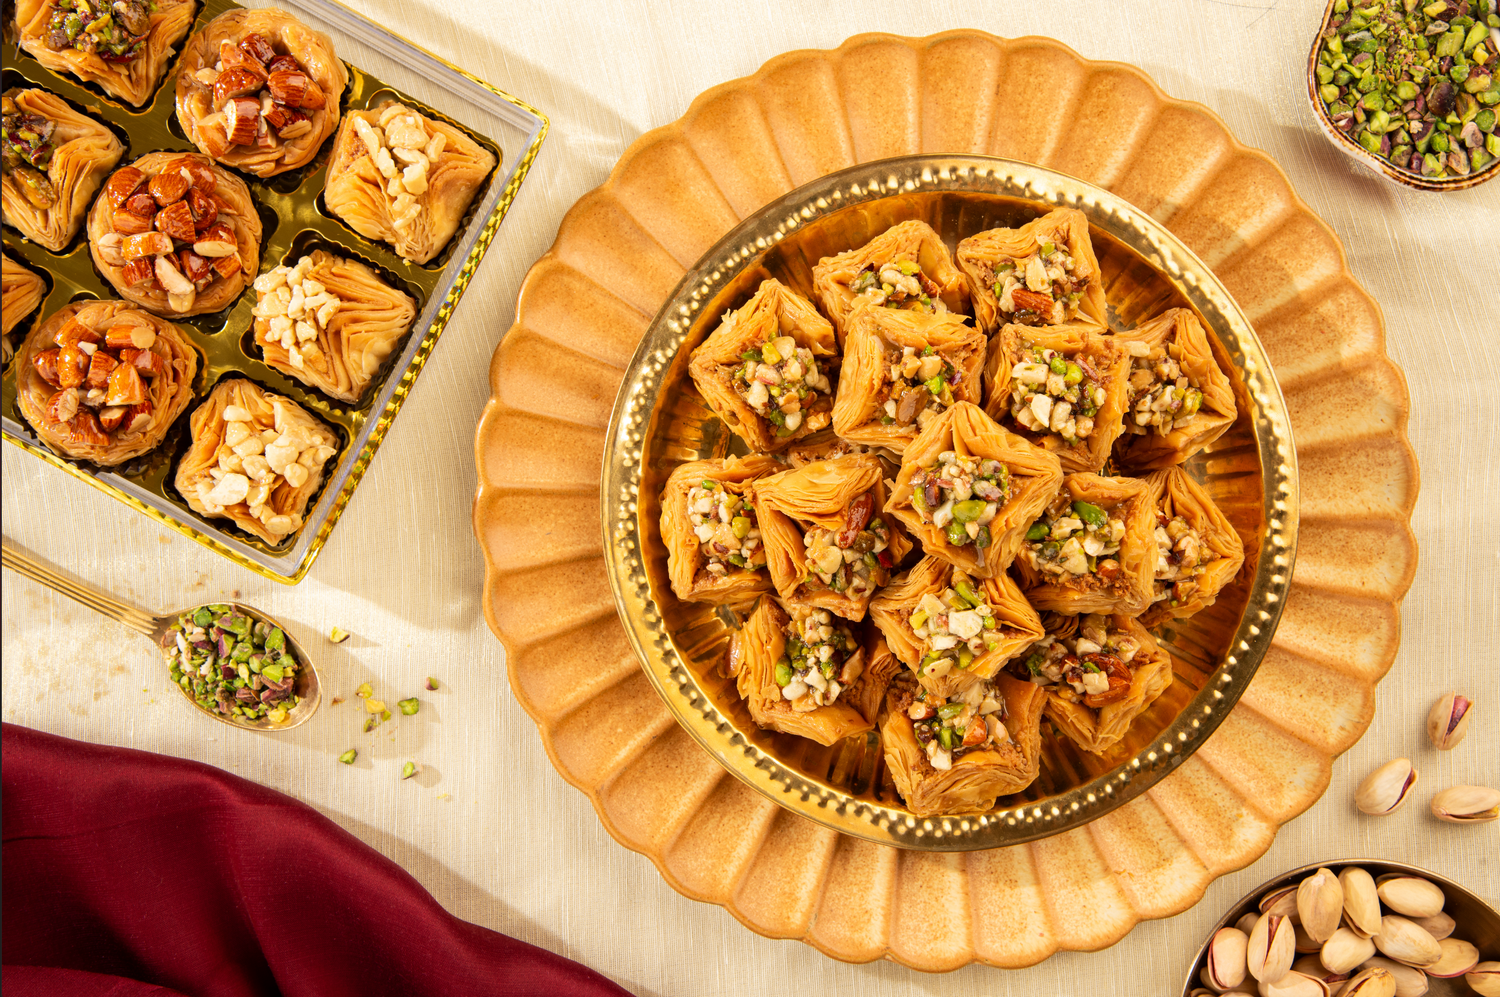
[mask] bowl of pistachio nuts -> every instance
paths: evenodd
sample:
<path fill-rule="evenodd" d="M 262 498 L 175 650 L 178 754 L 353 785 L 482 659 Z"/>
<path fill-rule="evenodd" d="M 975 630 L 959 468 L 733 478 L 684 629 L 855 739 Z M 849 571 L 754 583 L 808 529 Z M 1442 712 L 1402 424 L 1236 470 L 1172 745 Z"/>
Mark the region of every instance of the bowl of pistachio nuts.
<path fill-rule="evenodd" d="M 1468 188 L 1500 174 L 1500 0 L 1329 0 L 1309 57 L 1308 86 L 1314 114 L 1321 128 L 1340 150 L 1394 182 L 1420 190 L 1444 191 Z"/>
<path fill-rule="evenodd" d="M 1182 990 L 1184 997 L 1225 994 L 1258 994 L 1264 997 L 1446 997 L 1450 995 L 1500 995 L 1500 912 L 1470 891 L 1441 876 L 1407 864 L 1379 860 L 1343 859 L 1296 868 L 1259 886 L 1230 909 L 1201 948 Z"/>

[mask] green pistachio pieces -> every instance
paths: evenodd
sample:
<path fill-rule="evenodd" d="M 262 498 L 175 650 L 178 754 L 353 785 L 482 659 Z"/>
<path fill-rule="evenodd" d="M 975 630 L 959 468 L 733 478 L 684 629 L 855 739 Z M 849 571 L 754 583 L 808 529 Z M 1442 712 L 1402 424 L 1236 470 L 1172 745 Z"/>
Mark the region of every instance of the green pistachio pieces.
<path fill-rule="evenodd" d="M 356 759 L 358 754 L 356 749 L 351 748 L 338 756 L 338 761 L 346 765 L 351 765 Z"/>
<path fill-rule="evenodd" d="M 408 716 L 414 715 L 418 713 L 420 708 L 420 702 L 418 698 L 414 697 L 404 700 L 398 701 L 398 707 L 401 713 Z"/>
<path fill-rule="evenodd" d="M 408 779 L 415 775 L 419 770 L 419 766 L 413 761 L 408 761 L 403 765 L 400 776 L 402 780 Z"/>

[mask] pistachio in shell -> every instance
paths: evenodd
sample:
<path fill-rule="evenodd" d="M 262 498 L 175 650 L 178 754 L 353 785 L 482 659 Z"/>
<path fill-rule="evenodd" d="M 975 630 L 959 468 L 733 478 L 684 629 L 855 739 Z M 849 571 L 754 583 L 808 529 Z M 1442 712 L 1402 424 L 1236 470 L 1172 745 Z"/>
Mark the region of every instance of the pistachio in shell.
<path fill-rule="evenodd" d="M 1263 981 L 1259 984 L 1258 993 L 1264 997 L 1329 997 L 1330 987 L 1320 979 L 1295 971 L 1289 971 L 1275 981 Z"/>
<path fill-rule="evenodd" d="M 1359 969 L 1381 968 L 1390 973 L 1396 982 L 1396 997 L 1423 997 L 1428 992 L 1429 982 L 1427 975 L 1422 970 L 1407 966 L 1389 959 L 1377 956 L 1365 962 Z"/>
<path fill-rule="evenodd" d="M 1325 966 L 1318 955 L 1309 954 L 1298 959 L 1293 965 L 1293 971 L 1313 978 L 1322 982 L 1332 991 L 1336 991 L 1349 977 L 1350 973 L 1336 973 Z"/>
<path fill-rule="evenodd" d="M 1321 944 L 1312 938 L 1295 916 L 1292 920 L 1294 935 L 1294 950 L 1296 954 L 1301 955 L 1316 953 L 1321 950 Z"/>
<path fill-rule="evenodd" d="M 1250 974 L 1263 983 L 1275 982 L 1288 973 L 1295 956 L 1295 934 L 1290 918 L 1281 914 L 1267 913 L 1258 920 L 1248 939 L 1247 952 L 1247 967 Z"/>
<path fill-rule="evenodd" d="M 1500 997 L 1500 961 L 1486 961 L 1478 964 L 1465 975 L 1465 982 L 1481 997 Z"/>
<path fill-rule="evenodd" d="M 1236 922 L 1234 926 L 1246 934 L 1247 938 L 1253 930 L 1256 923 L 1261 915 L 1253 911 L 1246 913 Z"/>
<path fill-rule="evenodd" d="M 1296 899 L 1298 884 L 1289 884 L 1270 891 L 1262 897 L 1259 903 L 1259 908 L 1263 914 L 1277 914 L 1284 917 L 1291 917 L 1297 914 Z"/>
<path fill-rule="evenodd" d="M 1298 887 L 1296 895 L 1296 909 L 1302 927 L 1310 938 L 1320 946 L 1333 936 L 1339 924 L 1343 907 L 1343 889 L 1337 876 L 1330 869 L 1320 868 L 1314 873 L 1303 879 Z"/>
<path fill-rule="evenodd" d="M 1431 809 L 1433 815 L 1444 821 L 1455 823 L 1475 823 L 1493 821 L 1500 817 L 1500 791 L 1484 786 L 1454 786 L 1439 792 L 1432 798 Z"/>
<path fill-rule="evenodd" d="M 1248 971 L 1247 965 L 1248 935 L 1236 927 L 1225 927 L 1216 932 L 1210 943 L 1203 973 L 1203 981 L 1209 986 L 1223 992 L 1244 982 Z"/>
<path fill-rule="evenodd" d="M 1449 937 L 1438 942 L 1443 954 L 1436 964 L 1426 968 L 1425 972 L 1430 976 L 1441 978 L 1454 978 L 1464 975 L 1475 968 L 1479 963 L 1479 953 L 1477 947 L 1470 942 Z"/>
<path fill-rule="evenodd" d="M 1413 918 L 1413 921 L 1426 930 L 1436 939 L 1440 941 L 1451 936 L 1456 928 L 1456 921 L 1445 912 L 1441 912 L 1428 917 Z"/>
<path fill-rule="evenodd" d="M 1406 917 L 1387 913 L 1382 920 L 1382 931 L 1372 939 L 1381 953 L 1398 962 L 1424 970 L 1438 962 L 1442 954 L 1440 943 L 1425 930 Z"/>
<path fill-rule="evenodd" d="M 1446 899 L 1440 888 L 1429 881 L 1418 877 L 1401 874 L 1381 876 L 1377 881 L 1377 893 L 1381 901 L 1394 912 L 1412 918 L 1430 917 L 1442 911 Z"/>
<path fill-rule="evenodd" d="M 1363 937 L 1347 927 L 1339 927 L 1323 945 L 1320 954 L 1320 962 L 1328 971 L 1347 975 L 1376 954 L 1376 946 L 1370 938 Z"/>
<path fill-rule="evenodd" d="M 1372 876 L 1365 870 L 1356 866 L 1350 866 L 1341 870 L 1339 878 L 1343 893 L 1344 913 L 1350 927 L 1358 934 L 1369 937 L 1379 933 L 1381 926 L 1381 910 L 1376 884 Z"/>
<path fill-rule="evenodd" d="M 1386 815 L 1394 812 L 1405 803 L 1417 781 L 1418 775 L 1408 758 L 1397 758 L 1381 766 L 1369 774 L 1358 786 L 1355 795 L 1355 802 L 1358 810 L 1371 815 Z"/>
<path fill-rule="evenodd" d="M 1432 744 L 1440 750 L 1450 750 L 1463 740 L 1468 726 L 1473 704 L 1468 698 L 1450 691 L 1440 698 L 1433 706 L 1427 719 L 1427 731 Z"/>
<path fill-rule="evenodd" d="M 1350 979 L 1341 992 L 1341 997 L 1395 997 L 1396 991 L 1395 977 L 1388 971 L 1382 968 L 1368 968 L 1361 971 Z"/>

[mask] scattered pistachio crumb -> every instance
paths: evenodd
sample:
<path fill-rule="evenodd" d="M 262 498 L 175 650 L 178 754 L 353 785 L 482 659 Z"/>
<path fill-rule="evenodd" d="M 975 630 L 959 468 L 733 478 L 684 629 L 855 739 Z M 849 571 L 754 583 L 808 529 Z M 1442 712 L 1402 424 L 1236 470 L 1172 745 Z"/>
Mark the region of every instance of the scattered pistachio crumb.
<path fill-rule="evenodd" d="M 366 733 L 373 731 L 380 722 L 379 717 L 371 716 L 366 721 L 362 730 Z"/>
<path fill-rule="evenodd" d="M 383 701 L 371 698 L 367 698 L 365 702 L 365 710 L 371 714 L 377 714 L 387 710 Z"/>
<path fill-rule="evenodd" d="M 338 761 L 346 765 L 353 764 L 357 756 L 357 750 L 352 748 L 338 756 Z"/>
<path fill-rule="evenodd" d="M 417 697 L 413 697 L 405 700 L 398 701 L 398 706 L 402 714 L 408 716 L 418 714 L 420 707 L 420 703 Z"/>
<path fill-rule="evenodd" d="M 345 641 L 350 637 L 350 633 L 336 626 L 331 628 L 330 637 L 331 643 L 341 643 Z"/>
<path fill-rule="evenodd" d="M 426 682 L 426 689 L 429 691 L 437 691 L 439 687 L 439 682 L 435 677 L 429 676 Z"/>
<path fill-rule="evenodd" d="M 410 778 L 419 771 L 418 765 L 413 761 L 409 761 L 403 765 L 401 772 L 401 778 L 404 780 Z"/>
<path fill-rule="evenodd" d="M 356 696 L 367 699 L 373 695 L 373 689 L 369 682 L 365 682 L 360 685 L 356 691 Z"/>
<path fill-rule="evenodd" d="M 330 705 L 335 706 L 340 704 L 344 701 L 344 697 L 340 696 L 336 696 L 332 698 Z"/>
<path fill-rule="evenodd" d="M 392 717 L 391 713 L 387 708 L 381 712 L 380 719 L 383 721 L 389 721 Z"/>

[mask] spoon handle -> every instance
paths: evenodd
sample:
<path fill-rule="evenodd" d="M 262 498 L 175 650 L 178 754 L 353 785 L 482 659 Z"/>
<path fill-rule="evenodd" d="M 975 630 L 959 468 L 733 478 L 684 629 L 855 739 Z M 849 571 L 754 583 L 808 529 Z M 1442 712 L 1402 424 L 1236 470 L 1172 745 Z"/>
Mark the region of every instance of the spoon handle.
<path fill-rule="evenodd" d="M 8 537 L 3 539 L 3 566 L 69 597 L 108 618 L 116 621 L 140 633 L 154 637 L 158 626 L 156 617 L 86 584 L 69 579 L 46 565 L 27 551 L 14 545 Z"/>

